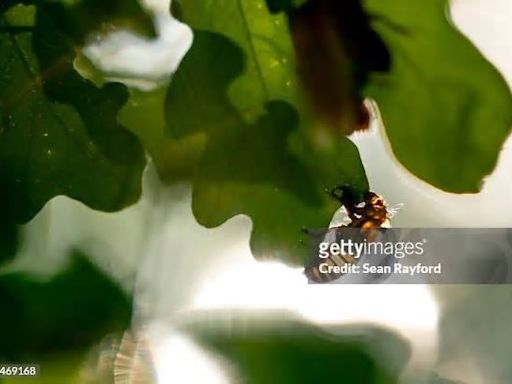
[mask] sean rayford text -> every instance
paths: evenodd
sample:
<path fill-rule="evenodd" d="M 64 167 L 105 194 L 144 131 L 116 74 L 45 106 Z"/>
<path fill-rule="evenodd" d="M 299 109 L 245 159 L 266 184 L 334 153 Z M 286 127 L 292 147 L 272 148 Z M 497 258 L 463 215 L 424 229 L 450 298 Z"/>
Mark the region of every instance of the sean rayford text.
<path fill-rule="evenodd" d="M 442 273 L 442 266 L 440 262 L 434 265 L 423 265 L 421 262 L 414 265 L 405 265 L 401 263 L 395 263 L 392 265 L 373 265 L 369 263 L 365 263 L 361 265 L 349 264 L 349 263 L 342 265 L 333 265 L 326 263 L 321 263 L 319 266 L 320 273 L 327 274 L 383 274 L 387 275 L 390 274 L 414 276 L 423 275 L 438 275 Z"/>

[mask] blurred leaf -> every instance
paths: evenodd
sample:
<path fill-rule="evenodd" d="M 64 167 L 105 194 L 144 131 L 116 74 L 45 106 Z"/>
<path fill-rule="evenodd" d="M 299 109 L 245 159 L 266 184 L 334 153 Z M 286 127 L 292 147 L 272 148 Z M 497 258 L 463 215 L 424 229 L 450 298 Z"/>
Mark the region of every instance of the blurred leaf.
<path fill-rule="evenodd" d="M 168 183 L 172 183 L 185 180 L 190 180 L 195 171 L 198 162 L 204 149 L 205 136 L 202 132 L 182 138 L 174 138 L 167 134 L 167 129 L 164 118 L 164 105 L 166 92 L 166 88 L 161 88 L 148 92 L 132 90 L 129 101 L 123 108 L 119 116 L 119 121 L 137 136 L 151 156 L 157 168 L 160 178 Z"/>
<path fill-rule="evenodd" d="M 175 75 L 168 92 L 166 104 L 167 124 L 172 135 L 179 137 L 204 132 L 207 136 L 206 148 L 193 177 L 193 210 L 198 221 L 208 227 L 218 226 L 234 215 L 245 214 L 250 216 L 254 224 L 251 246 L 256 257 L 279 258 L 290 263 L 302 263 L 306 261 L 306 248 L 300 245 L 302 227 L 326 227 L 338 206 L 325 195 L 324 190 L 340 183 L 350 184 L 358 194 L 367 190 L 367 181 L 355 146 L 345 138 L 334 138 L 311 128 L 314 124 L 300 100 L 293 72 L 293 58 L 287 30 L 282 17 L 272 17 L 261 4 L 245 1 L 230 3 L 217 2 L 207 3 L 190 1 L 178 3 L 177 11 L 183 21 L 194 27 L 194 43 Z"/>
<path fill-rule="evenodd" d="M 482 178 L 490 173 L 495 166 L 498 156 L 512 125 L 512 101 L 508 87 L 497 71 L 461 33 L 456 30 L 450 20 L 446 17 L 448 5 L 447 0 L 423 0 L 407 2 L 399 0 L 382 1 L 378 0 L 366 0 L 364 4 L 368 12 L 372 15 L 373 25 L 385 41 L 392 54 L 392 69 L 389 74 L 373 77 L 367 93 L 377 101 L 393 150 L 400 161 L 414 174 L 438 188 L 451 192 L 477 192 L 481 185 Z"/>
<path fill-rule="evenodd" d="M 292 384 L 335 383 L 352 384 L 390 384 L 399 382 L 398 378 L 409 356 L 408 346 L 402 339 L 383 331 L 370 328 L 354 330 L 346 330 L 337 335 L 329 333 L 304 322 L 282 316 L 266 319 L 237 316 L 229 320 L 229 326 L 220 327 L 211 321 L 211 316 L 206 324 L 199 322 L 189 327 L 188 332 L 200 344 L 212 352 L 220 354 L 234 370 L 233 374 L 244 384 L 265 384 L 269 383 Z"/>
<path fill-rule="evenodd" d="M 4 361 L 21 362 L 28 358 L 42 355 L 84 351 L 108 333 L 127 329 L 131 315 L 131 302 L 118 286 L 94 266 L 82 255 L 76 253 L 67 269 L 48 281 L 43 281 L 22 273 L 12 273 L 0 275 L 0 298 L 6 309 L 5 315 L 0 317 L 0 337 L 2 344 L 0 351 L 0 359 Z"/>
<path fill-rule="evenodd" d="M 434 373 L 431 377 L 427 383 L 428 384 L 464 384 L 461 382 L 459 382 L 444 378 Z"/>
<path fill-rule="evenodd" d="M 297 8 L 288 8 L 287 15 L 290 32 L 294 45 L 297 64 L 297 72 L 300 78 L 300 83 L 317 119 L 339 135 L 349 135 L 355 131 L 368 129 L 370 120 L 369 113 L 363 102 L 362 90 L 367 83 L 369 74 L 375 71 L 388 72 L 391 64 L 390 53 L 381 38 L 370 26 L 370 19 L 364 10 L 360 0 L 318 0 L 308 2 Z"/>
<path fill-rule="evenodd" d="M 285 11 L 287 12 L 293 10 L 293 9 L 301 6 L 307 2 L 309 0 L 266 0 L 266 3 L 269 9 L 272 13 L 276 13 L 278 12 Z"/>
<path fill-rule="evenodd" d="M 443 309 L 439 323 L 439 364 L 441 368 L 453 366 L 471 367 L 471 371 L 460 376 L 473 379 L 473 374 L 495 383 L 512 383 L 512 367 L 510 363 L 510 357 L 512 353 L 512 335 L 509 330 L 512 322 L 512 288 L 508 283 L 500 285 L 460 285 L 434 286 L 434 292 L 437 300 Z M 466 379 L 469 384 L 473 381 Z"/>
<path fill-rule="evenodd" d="M 0 218 L 0 266 L 7 261 L 11 260 L 15 256 L 19 240 L 18 229 L 16 225 L 8 220 L 4 218 Z"/>
<path fill-rule="evenodd" d="M 53 8 L 40 3 L 37 8 L 20 6 L 12 8 L 0 18 L 0 105 L 0 208 L 5 216 L 17 222 L 28 221 L 51 197 L 62 194 L 80 200 L 94 208 L 109 211 L 118 210 L 136 201 L 140 193 L 140 177 L 145 162 L 143 150 L 134 136 L 117 123 L 116 118 L 118 112 L 127 99 L 127 89 L 119 84 L 109 84 L 100 89 L 81 77 L 73 68 L 73 61 L 76 54 L 76 44 L 55 21 Z M 31 30 L 19 32 L 16 27 L 23 19 Z"/>
<path fill-rule="evenodd" d="M 44 8 L 47 12 L 51 12 L 54 20 L 62 32 L 79 44 L 82 44 L 89 34 L 94 34 L 107 32 L 114 29 L 125 28 L 147 35 L 151 36 L 155 34 L 153 23 L 150 15 L 143 9 L 138 1 L 134 0 L 111 0 L 107 1 L 99 0 L 3 0 L 0 4 L 0 13 L 2 13 L 11 7 L 19 4 L 36 6 L 40 9 Z"/>

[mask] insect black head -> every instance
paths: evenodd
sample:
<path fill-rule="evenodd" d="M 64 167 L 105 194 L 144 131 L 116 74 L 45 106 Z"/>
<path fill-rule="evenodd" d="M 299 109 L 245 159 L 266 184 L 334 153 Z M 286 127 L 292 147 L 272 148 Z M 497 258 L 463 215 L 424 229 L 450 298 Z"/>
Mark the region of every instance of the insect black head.
<path fill-rule="evenodd" d="M 359 201 L 357 194 L 354 192 L 353 188 L 346 184 L 342 184 L 336 186 L 330 190 L 330 194 L 332 198 L 333 198 L 339 202 L 343 205 L 348 206 L 356 205 Z"/>

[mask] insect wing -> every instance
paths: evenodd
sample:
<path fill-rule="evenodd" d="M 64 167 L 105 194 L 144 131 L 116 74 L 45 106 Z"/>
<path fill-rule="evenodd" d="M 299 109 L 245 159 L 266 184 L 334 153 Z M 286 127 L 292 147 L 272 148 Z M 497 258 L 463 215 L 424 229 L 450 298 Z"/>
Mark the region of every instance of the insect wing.
<path fill-rule="evenodd" d="M 352 221 L 345 207 L 343 206 L 339 209 L 338 209 L 334 215 L 333 219 L 331 221 L 330 226 L 331 228 L 335 227 L 348 226 Z"/>
<path fill-rule="evenodd" d="M 387 209 L 388 213 L 388 218 L 391 219 L 397 215 L 400 210 L 404 207 L 404 203 L 400 203 L 395 205 L 394 206 Z"/>

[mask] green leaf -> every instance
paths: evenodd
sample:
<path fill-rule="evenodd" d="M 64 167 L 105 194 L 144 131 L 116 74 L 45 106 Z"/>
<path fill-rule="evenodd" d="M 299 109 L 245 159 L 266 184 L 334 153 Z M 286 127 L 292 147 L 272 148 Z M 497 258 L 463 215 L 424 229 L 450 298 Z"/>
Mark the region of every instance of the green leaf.
<path fill-rule="evenodd" d="M 182 181 L 189 181 L 193 176 L 205 146 L 205 135 L 201 132 L 181 138 L 174 138 L 167 134 L 167 128 L 164 117 L 164 107 L 167 88 L 161 88 L 147 92 L 131 90 L 130 98 L 119 114 L 119 121 L 137 136 L 154 161 L 160 178 L 165 182 L 170 184 Z"/>
<path fill-rule="evenodd" d="M 76 54 L 75 42 L 55 21 L 53 9 L 40 3 L 37 8 L 20 6 L 12 8 L 0 17 L 0 208 L 5 216 L 16 222 L 26 222 L 52 197 L 63 194 L 79 200 L 96 209 L 111 211 L 120 209 L 136 201 L 140 194 L 140 180 L 145 161 L 143 151 L 136 138 L 116 121 L 117 113 L 127 99 L 127 88 L 119 84 L 108 84 L 100 89 L 81 77 L 73 68 L 73 61 Z M 28 31 L 17 31 L 20 21 L 24 21 L 23 27 L 29 27 Z"/>
<path fill-rule="evenodd" d="M 217 226 L 236 214 L 248 214 L 254 223 L 251 244 L 254 255 L 264 258 L 278 258 L 290 263 L 304 263 L 307 259 L 305 247 L 300 244 L 302 227 L 326 227 L 338 206 L 326 196 L 325 190 L 341 183 L 350 184 L 358 194 L 368 189 L 366 178 L 355 146 L 345 138 L 333 138 L 313 128 L 315 124 L 301 100 L 294 73 L 293 54 L 284 18 L 280 16 L 271 16 L 263 3 L 242 1 L 224 2 L 179 1 L 177 11 L 183 20 L 194 28 L 194 43 L 173 78 L 166 100 L 166 119 L 172 136 L 181 137 L 202 132 L 207 136 L 206 146 L 197 168 L 191 175 L 193 182 L 193 211 L 198 221 L 208 227 Z"/>
<path fill-rule="evenodd" d="M 4 263 L 11 260 L 15 256 L 18 245 L 19 238 L 17 226 L 7 218 L 0 218 L 0 267 Z"/>
<path fill-rule="evenodd" d="M 0 14 L 17 4 L 30 5 L 36 6 L 52 13 L 54 20 L 58 25 L 60 30 L 77 43 L 82 44 L 87 37 L 91 34 L 105 33 L 114 29 L 125 28 L 150 36 L 153 36 L 155 32 L 151 17 L 144 11 L 138 1 L 134 0 L 111 0 L 107 1 L 99 0 L 3 0 L 0 6 Z"/>
<path fill-rule="evenodd" d="M 307 249 L 301 242 L 303 228 L 327 227 L 337 206 L 324 191 L 342 181 L 350 181 L 355 190 L 367 182 L 361 174 L 361 165 L 351 160 L 358 157 L 355 148 L 344 141 L 335 146 L 321 150 L 313 147 L 297 132 L 298 118 L 296 111 L 287 103 L 275 101 L 267 104 L 267 114 L 253 125 L 242 126 L 236 123 L 210 136 L 194 181 L 193 200 L 193 210 L 199 222 L 208 227 L 218 226 L 227 219 L 238 214 L 247 214 L 253 220 L 253 231 L 250 243 L 255 256 L 266 259 L 280 259 L 293 264 L 301 264 L 307 260 Z"/>
<path fill-rule="evenodd" d="M 196 113 L 203 119 L 210 118 L 209 114 L 202 115 L 203 108 L 220 108 L 217 104 L 225 103 L 229 109 L 234 108 L 245 120 L 254 122 L 264 111 L 264 104 L 275 99 L 286 101 L 295 106 L 301 103 L 294 73 L 295 65 L 292 45 L 285 18 L 281 15 L 271 16 L 261 1 L 238 0 L 231 2 L 216 0 L 212 1 L 194 0 L 187 1 L 179 0 L 173 3 L 176 16 L 193 28 L 195 32 L 209 32 L 211 35 L 201 36 L 199 41 L 195 38 L 194 43 L 196 52 L 201 50 L 212 67 L 209 71 L 204 72 L 205 65 L 197 61 L 199 57 L 188 58 L 174 78 L 169 95 L 170 103 L 179 98 L 185 103 L 192 103 L 197 108 Z M 184 113 L 190 114 L 191 109 L 179 110 L 175 113 L 172 108 L 166 111 L 171 122 L 181 120 Z M 182 127 L 177 123 L 172 125 L 172 134 L 189 132 L 190 126 Z M 222 38 L 229 40 L 233 47 L 223 43 Z M 212 98 L 223 95 L 219 102 Z M 207 129 L 202 123 L 197 129 Z"/>
<path fill-rule="evenodd" d="M 512 101 L 508 87 L 497 71 L 462 34 L 455 29 L 452 22 L 446 16 L 448 5 L 446 0 L 391 1 L 365 0 L 366 9 L 372 15 L 373 25 L 385 41 L 392 54 L 392 69 L 389 74 L 374 76 L 366 93 L 377 101 L 394 152 L 401 163 L 413 173 L 434 186 L 450 192 L 478 192 L 482 179 L 493 170 L 505 139 L 509 134 L 512 123 Z"/>
<path fill-rule="evenodd" d="M 287 12 L 299 7 L 306 3 L 309 0 L 266 0 L 266 3 L 269 9 L 272 13 L 277 13 L 283 11 Z"/>
<path fill-rule="evenodd" d="M 20 362 L 50 354 L 82 353 L 108 333 L 124 330 L 128 327 L 131 316 L 131 304 L 129 299 L 120 288 L 93 265 L 81 254 L 75 253 L 68 268 L 49 281 L 39 280 L 23 273 L 11 273 L 0 276 L 0 298 L 7 311 L 0 318 L 0 338 L 2 342 L 0 357 L 2 361 Z"/>
<path fill-rule="evenodd" d="M 293 384 L 337 383 L 352 384 L 390 384 L 399 382 L 398 377 L 407 360 L 409 353 L 407 344 L 397 336 L 378 329 L 367 328 L 359 329 L 340 329 L 338 334 L 328 333 L 316 327 L 285 315 L 280 315 L 266 319 L 238 315 L 229 321 L 229 326 L 214 323 L 210 314 L 208 324 L 198 322 L 185 328 L 196 341 L 210 351 L 220 354 L 228 363 L 231 373 L 245 384 L 264 384 L 268 383 Z"/>

